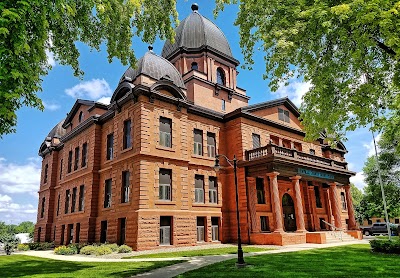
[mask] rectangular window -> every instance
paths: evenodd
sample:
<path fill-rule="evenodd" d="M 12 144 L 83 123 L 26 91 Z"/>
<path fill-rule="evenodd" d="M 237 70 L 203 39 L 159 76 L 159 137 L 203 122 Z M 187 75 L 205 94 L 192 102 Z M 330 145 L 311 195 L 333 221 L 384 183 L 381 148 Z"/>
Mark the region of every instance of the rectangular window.
<path fill-rule="evenodd" d="M 48 164 L 46 164 L 44 170 L 44 183 L 47 183 L 48 171 Z"/>
<path fill-rule="evenodd" d="M 84 143 L 82 147 L 82 158 L 81 167 L 85 167 L 87 164 L 87 143 Z"/>
<path fill-rule="evenodd" d="M 79 195 L 79 211 L 83 211 L 84 207 L 84 185 L 82 185 L 80 186 Z"/>
<path fill-rule="evenodd" d="M 205 217 L 197 217 L 197 242 L 204 242 L 205 240 Z"/>
<path fill-rule="evenodd" d="M 73 224 L 68 224 L 67 237 L 67 242 L 68 244 L 72 244 L 73 242 Z"/>
<path fill-rule="evenodd" d="M 215 134 L 210 132 L 207 132 L 207 147 L 208 157 L 215 157 L 216 153 L 216 143 Z"/>
<path fill-rule="evenodd" d="M 171 225 L 172 221 L 170 216 L 161 216 L 160 219 L 160 245 L 168 245 L 172 244 L 171 239 Z"/>
<path fill-rule="evenodd" d="M 64 239 L 65 229 L 65 225 L 62 225 L 61 230 L 60 245 L 64 245 Z"/>
<path fill-rule="evenodd" d="M 323 218 L 319 218 L 320 226 L 321 230 L 326 230 L 325 219 Z"/>
<path fill-rule="evenodd" d="M 260 216 L 260 223 L 261 231 L 264 232 L 268 231 L 270 230 L 269 225 L 269 220 L 268 216 Z"/>
<path fill-rule="evenodd" d="M 101 225 L 100 238 L 100 243 L 105 243 L 107 240 L 107 221 L 101 221 Z"/>
<path fill-rule="evenodd" d="M 79 165 L 79 147 L 76 147 L 75 150 L 75 159 L 74 170 L 77 170 Z"/>
<path fill-rule="evenodd" d="M 171 191 L 171 175 L 172 171 L 169 169 L 160 169 L 159 174 L 159 199 L 162 200 L 172 200 Z"/>
<path fill-rule="evenodd" d="M 57 232 L 56 226 L 54 226 L 53 235 L 53 242 L 57 241 L 56 240 L 56 230 Z"/>
<path fill-rule="evenodd" d="M 114 139 L 113 137 L 113 133 L 107 135 L 107 146 L 106 159 L 108 160 L 112 160 L 113 158 L 113 143 Z"/>
<path fill-rule="evenodd" d="M 125 121 L 124 122 L 124 126 L 123 133 L 124 131 L 123 140 L 123 149 L 130 148 L 132 146 L 131 141 L 131 120 L 127 120 Z"/>
<path fill-rule="evenodd" d="M 58 194 L 57 207 L 56 215 L 58 216 L 59 215 L 60 205 L 61 200 L 61 196 L 62 195 Z"/>
<path fill-rule="evenodd" d="M 316 207 L 318 208 L 322 208 L 322 203 L 321 201 L 319 188 L 318 186 L 314 186 L 314 189 L 316 201 Z"/>
<path fill-rule="evenodd" d="M 256 182 L 257 198 L 257 203 L 260 204 L 264 204 L 266 203 L 265 200 L 264 181 L 262 178 L 261 178 L 256 178 Z"/>
<path fill-rule="evenodd" d="M 125 244 L 126 228 L 126 218 L 119 218 L 118 221 L 119 233 L 118 240 L 118 244 L 121 245 Z"/>
<path fill-rule="evenodd" d="M 166 147 L 172 147 L 172 120 L 168 118 L 160 117 L 160 123 L 159 121 L 160 127 L 159 126 L 160 139 L 160 145 Z"/>
<path fill-rule="evenodd" d="M 130 172 L 128 171 L 123 171 L 122 174 L 122 181 L 121 198 L 121 203 L 128 203 L 129 201 L 130 189 L 130 185 L 129 181 L 130 177 Z"/>
<path fill-rule="evenodd" d="M 104 208 L 108 208 L 111 207 L 112 189 L 112 179 L 109 179 L 105 181 L 104 198 Z"/>
<path fill-rule="evenodd" d="M 76 203 L 77 193 L 77 189 L 75 186 L 72 191 L 72 200 L 71 213 L 75 212 Z"/>
<path fill-rule="evenodd" d="M 283 110 L 285 109 L 278 108 L 278 116 L 279 120 L 289 123 L 290 123 L 289 111 L 287 110 Z"/>
<path fill-rule="evenodd" d="M 196 155 L 202 155 L 203 153 L 203 132 L 202 130 L 194 129 L 194 146 L 193 153 Z"/>
<path fill-rule="evenodd" d="M 222 108 L 221 106 L 222 111 L 225 111 L 226 107 L 226 102 L 223 98 L 222 100 Z"/>
<path fill-rule="evenodd" d="M 212 237 L 212 241 L 219 241 L 219 218 L 217 217 L 211 217 L 211 221 Z"/>
<path fill-rule="evenodd" d="M 70 189 L 66 190 L 66 194 L 65 207 L 65 213 L 66 215 L 69 211 L 69 209 L 70 203 L 69 205 L 70 199 L 70 190 L 68 190 Z"/>
<path fill-rule="evenodd" d="M 37 242 L 40 242 L 41 240 L 41 227 L 38 228 Z"/>
<path fill-rule="evenodd" d="M 311 155 L 315 155 L 315 150 L 313 149 L 311 149 L 309 150 Z"/>
<path fill-rule="evenodd" d="M 45 197 L 42 198 L 41 209 L 41 218 L 45 217 L 44 216 L 45 208 Z"/>
<path fill-rule="evenodd" d="M 253 145 L 253 149 L 256 149 L 261 147 L 261 142 L 260 135 L 258 134 L 253 133 L 252 136 Z"/>
<path fill-rule="evenodd" d="M 209 203 L 213 203 L 217 204 L 218 202 L 218 186 L 216 177 L 209 177 Z"/>
<path fill-rule="evenodd" d="M 60 164 L 60 172 L 59 179 L 61 180 L 62 179 L 63 169 L 63 159 L 61 159 Z"/>
<path fill-rule="evenodd" d="M 67 171 L 69 174 L 72 170 L 72 151 L 69 151 L 68 158 L 68 164 Z"/>
<path fill-rule="evenodd" d="M 76 224 L 75 239 L 75 243 L 79 243 L 80 241 L 80 223 L 78 223 Z"/>
<path fill-rule="evenodd" d="M 204 203 L 204 176 L 200 175 L 195 175 L 195 203 Z"/>
<path fill-rule="evenodd" d="M 341 199 L 342 209 L 343 210 L 347 210 L 347 204 L 345 194 L 344 192 L 340 192 Z"/>

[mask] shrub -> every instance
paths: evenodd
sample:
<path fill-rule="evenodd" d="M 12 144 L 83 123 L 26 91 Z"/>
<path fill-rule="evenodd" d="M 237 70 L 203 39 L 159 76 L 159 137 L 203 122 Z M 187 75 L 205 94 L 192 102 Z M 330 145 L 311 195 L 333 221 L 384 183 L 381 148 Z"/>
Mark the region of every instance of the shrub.
<path fill-rule="evenodd" d="M 88 243 L 73 243 L 75 244 L 70 244 L 67 246 L 73 246 L 77 249 L 77 253 L 80 254 L 82 248 L 85 248 L 83 247 L 88 246 Z"/>
<path fill-rule="evenodd" d="M 17 248 L 18 240 L 15 236 L 14 234 L 9 233 L 5 233 L 0 235 L 0 243 L 4 244 L 4 250 L 7 255 L 11 255 L 15 248 Z"/>
<path fill-rule="evenodd" d="M 94 255 L 98 246 L 91 245 L 87 245 L 87 246 L 82 247 L 80 250 L 79 254 L 88 255 Z"/>
<path fill-rule="evenodd" d="M 100 246 L 96 247 L 95 251 L 95 255 L 98 256 L 110 254 L 112 253 L 112 249 L 111 249 L 105 245 Z"/>
<path fill-rule="evenodd" d="M 54 249 L 54 253 L 58 255 L 72 255 L 77 253 L 77 250 L 75 246 L 60 246 Z"/>
<path fill-rule="evenodd" d="M 118 249 L 118 253 L 128 253 L 132 252 L 132 248 L 126 245 L 121 245 Z"/>
<path fill-rule="evenodd" d="M 111 249 L 113 253 L 114 252 L 117 252 L 118 250 L 118 245 L 114 243 L 115 244 L 106 244 L 102 245 L 105 246 Z"/>
<path fill-rule="evenodd" d="M 389 240 L 387 239 L 376 239 L 370 241 L 371 248 L 373 252 L 391 253 L 400 254 L 400 239 Z"/>
<path fill-rule="evenodd" d="M 29 251 L 30 249 L 29 245 L 27 244 L 18 244 L 17 249 L 19 251 Z"/>
<path fill-rule="evenodd" d="M 35 242 L 31 243 L 28 243 L 30 250 L 49 250 L 54 249 L 54 242 Z"/>

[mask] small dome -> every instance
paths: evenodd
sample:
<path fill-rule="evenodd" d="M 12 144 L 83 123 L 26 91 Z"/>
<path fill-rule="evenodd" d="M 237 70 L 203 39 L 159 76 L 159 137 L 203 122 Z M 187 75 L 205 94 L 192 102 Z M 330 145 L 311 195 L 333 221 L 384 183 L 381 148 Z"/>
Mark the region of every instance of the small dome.
<path fill-rule="evenodd" d="M 47 137 L 54 138 L 60 138 L 66 134 L 66 131 L 62 126 L 65 120 L 65 119 L 60 122 L 51 130 L 47 136 Z"/>
<path fill-rule="evenodd" d="M 133 82 L 137 77 L 138 75 L 143 74 L 148 76 L 157 80 L 166 79 L 171 81 L 177 86 L 186 89 L 181 75 L 172 63 L 162 57 L 157 55 L 153 52 L 149 46 L 149 50 L 142 58 L 138 60 L 136 69 L 132 68 L 127 69 L 120 81 L 121 82 L 126 77 L 130 78 Z"/>
<path fill-rule="evenodd" d="M 208 47 L 229 57 L 233 58 L 230 46 L 223 32 L 211 21 L 198 13 L 198 5 L 193 3 L 192 8 L 193 12 L 186 18 L 182 21 L 175 31 L 176 31 L 175 41 L 173 44 L 169 41 L 165 42 L 162 52 L 162 56 L 167 59 L 179 49 L 199 49 L 203 47 Z"/>

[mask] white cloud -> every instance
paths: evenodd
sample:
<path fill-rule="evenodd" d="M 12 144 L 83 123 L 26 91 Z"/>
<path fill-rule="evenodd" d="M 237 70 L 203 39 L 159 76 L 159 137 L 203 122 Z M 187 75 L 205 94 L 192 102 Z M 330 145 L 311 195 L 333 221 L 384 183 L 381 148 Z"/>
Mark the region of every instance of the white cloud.
<path fill-rule="evenodd" d="M 29 159 L 25 164 L 21 164 L 7 163 L 7 160 L 3 158 L 0 158 L 0 191 L 4 193 L 28 193 L 36 197 L 40 184 L 40 180 L 41 168 L 40 159 L 34 158 Z"/>
<path fill-rule="evenodd" d="M 94 100 L 102 98 L 111 96 L 112 92 L 110 87 L 108 83 L 103 79 L 92 79 L 92 80 L 81 82 L 80 84 L 76 85 L 73 87 L 65 90 L 65 93 L 70 96 L 74 98 L 85 98 L 90 100 Z"/>
<path fill-rule="evenodd" d="M 276 92 L 272 92 L 272 94 L 278 95 L 280 97 L 289 97 L 289 98 L 296 106 L 300 106 L 302 102 L 302 98 L 303 96 L 311 87 L 312 86 L 310 82 L 304 82 L 299 79 L 293 78 L 292 78 L 288 80 L 289 84 L 286 86 L 282 83 Z"/>
<path fill-rule="evenodd" d="M 42 101 L 43 104 L 46 110 L 55 111 L 59 109 L 60 109 L 61 106 L 57 103 L 53 102 L 48 102 Z"/>
<path fill-rule="evenodd" d="M 50 51 L 46 49 L 45 51 L 47 59 L 47 63 L 51 66 L 54 67 L 56 64 L 54 57 L 54 56 L 53 52 Z"/>
<path fill-rule="evenodd" d="M 364 182 L 365 177 L 363 172 L 357 172 L 355 176 L 353 176 L 350 178 L 350 182 L 354 184 L 355 186 L 361 190 L 363 190 L 363 189 L 366 185 L 365 180 Z"/>
<path fill-rule="evenodd" d="M 99 99 L 96 101 L 107 105 L 110 104 L 111 98 L 112 97 L 103 97 Z"/>
<path fill-rule="evenodd" d="M 23 221 L 31 221 L 35 222 L 36 218 L 37 209 L 31 204 L 19 204 L 14 202 L 10 196 L 0 194 L 0 218 L 8 222 L 15 224 L 19 223 Z"/>
<path fill-rule="evenodd" d="M 1 207 L 1 203 L 5 203 L 13 201 L 12 200 L 12 198 L 10 196 L 6 195 L 4 195 L 0 194 L 0 205 Z"/>
<path fill-rule="evenodd" d="M 363 147 L 367 149 L 368 153 L 367 152 L 367 157 L 374 156 L 375 156 L 375 151 L 374 142 L 372 139 L 369 143 L 365 143 L 364 142 Z M 377 146 L 377 148 L 378 154 L 380 150 L 379 149 L 378 142 L 379 142 L 381 138 L 381 134 L 378 134 L 375 138 Z"/>

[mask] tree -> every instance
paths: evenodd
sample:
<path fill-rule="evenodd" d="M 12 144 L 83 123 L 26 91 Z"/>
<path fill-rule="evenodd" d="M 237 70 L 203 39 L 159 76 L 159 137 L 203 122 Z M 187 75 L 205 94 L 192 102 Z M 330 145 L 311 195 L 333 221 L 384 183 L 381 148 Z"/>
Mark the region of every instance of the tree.
<path fill-rule="evenodd" d="M 357 188 L 354 184 L 350 183 L 351 188 L 351 192 L 354 210 L 355 212 L 355 219 L 360 223 L 362 223 L 365 216 L 361 208 L 362 208 L 360 204 L 363 199 L 363 194 L 361 190 Z"/>
<path fill-rule="evenodd" d="M 15 229 L 16 233 L 33 233 L 35 226 L 35 224 L 33 222 L 29 221 L 25 221 L 23 222 L 22 222 L 18 225 L 17 225 Z"/>
<path fill-rule="evenodd" d="M 99 51 L 101 43 L 106 43 L 109 62 L 115 57 L 121 60 L 125 66 L 128 62 L 134 65 L 136 60 L 132 46 L 132 36 L 138 36 L 145 42 L 152 43 L 156 37 L 173 39 L 173 24 L 177 25 L 176 0 L 159 1 L 145 0 L 110 0 L 106 1 L 98 0 L 82 0 L 78 1 L 64 0 L 2 0 L 0 5 L 0 136 L 14 131 L 17 119 L 16 111 L 23 106 L 28 106 L 43 109 L 43 105 L 37 94 L 41 90 L 42 76 L 46 75 L 51 67 L 47 62 L 46 52 L 52 52 L 59 63 L 65 65 L 69 65 L 73 68 L 75 76 L 82 76 L 82 72 L 79 67 L 79 52 L 76 46 L 76 42 L 81 42 Z"/>
<path fill-rule="evenodd" d="M 324 128 L 332 139 L 345 139 L 345 132 L 373 123 L 373 130 L 383 128 L 387 130 L 393 141 L 400 138 L 400 100 L 399 88 L 400 82 L 399 60 L 400 54 L 400 3 L 396 0 L 360 0 L 338 1 L 325 0 L 315 1 L 293 0 L 272 0 L 268 1 L 240 0 L 239 11 L 235 24 L 240 27 L 240 44 L 246 63 L 250 68 L 253 61 L 252 56 L 255 48 L 265 51 L 266 77 L 271 79 L 270 86 L 273 91 L 293 77 L 303 77 L 305 81 L 311 82 L 312 87 L 304 96 L 301 108 L 303 122 L 308 139 L 317 139 Z M 216 0 L 217 4 L 216 14 L 224 8 L 224 4 L 237 3 L 237 0 Z M 396 147 L 400 152 L 400 144 Z"/>

